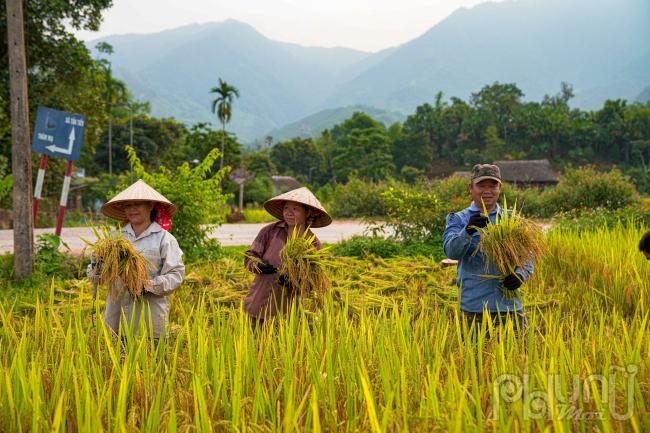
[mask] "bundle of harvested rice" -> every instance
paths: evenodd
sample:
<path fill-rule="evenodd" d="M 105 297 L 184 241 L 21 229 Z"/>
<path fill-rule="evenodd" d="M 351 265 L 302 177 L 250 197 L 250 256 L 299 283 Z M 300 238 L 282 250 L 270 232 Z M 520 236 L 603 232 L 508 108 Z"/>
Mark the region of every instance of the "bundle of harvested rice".
<path fill-rule="evenodd" d="M 326 293 L 330 287 L 330 283 L 324 269 L 328 262 L 328 253 L 326 249 L 317 249 L 314 244 L 315 235 L 308 235 L 308 232 L 298 233 L 294 228 L 293 232 L 289 235 L 286 243 L 281 253 L 281 265 L 278 271 L 281 276 L 285 276 L 293 287 L 299 290 L 300 296 L 304 296 L 308 294 L 316 294 L 321 295 Z"/>
<path fill-rule="evenodd" d="M 96 265 L 95 270 L 99 272 L 100 280 L 99 284 L 105 286 L 111 296 L 120 296 L 125 287 L 133 297 L 141 297 L 144 285 L 148 283 L 148 274 L 147 270 L 150 265 L 147 261 L 119 231 L 113 231 L 108 227 L 103 227 L 99 230 L 92 228 L 98 240 L 93 244 L 84 240 L 89 245 L 83 250 L 89 249 L 92 255 L 93 261 Z"/>
<path fill-rule="evenodd" d="M 495 223 L 489 222 L 486 227 L 477 229 L 480 233 L 480 243 L 475 253 L 480 250 L 487 258 L 486 265 L 486 272 L 488 271 L 489 263 L 493 263 L 501 274 L 499 280 L 510 274 L 514 274 L 517 278 L 521 280 L 520 276 L 515 271 L 516 267 L 522 269 L 527 262 L 540 259 L 545 250 L 544 236 L 540 228 L 534 223 L 526 219 L 518 212 L 516 203 L 510 211 L 507 206 L 507 202 L 504 196 L 503 215 L 497 214 Z M 516 295 L 518 290 L 509 290 L 502 286 L 505 297 L 511 297 Z M 484 204 L 484 214 L 488 215 Z"/>

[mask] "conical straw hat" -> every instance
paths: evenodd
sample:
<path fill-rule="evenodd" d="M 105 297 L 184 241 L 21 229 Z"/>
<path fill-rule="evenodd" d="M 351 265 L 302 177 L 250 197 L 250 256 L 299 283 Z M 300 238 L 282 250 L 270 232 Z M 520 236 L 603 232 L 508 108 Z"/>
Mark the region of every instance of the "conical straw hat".
<path fill-rule="evenodd" d="M 167 212 L 170 217 L 178 212 L 178 208 L 166 198 L 151 187 L 142 180 L 139 180 L 118 194 L 102 206 L 101 212 L 108 217 L 121 221 L 127 220 L 126 214 L 120 205 L 124 202 L 131 201 L 151 201 L 165 207 Z"/>
<path fill-rule="evenodd" d="M 283 207 L 285 202 L 290 201 L 300 203 L 309 207 L 312 209 L 312 215 L 310 219 L 311 223 L 311 227 L 315 228 L 327 226 L 332 223 L 332 219 L 319 201 L 308 188 L 302 187 L 287 192 L 267 200 L 264 204 L 264 208 L 273 216 L 283 221 Z"/>

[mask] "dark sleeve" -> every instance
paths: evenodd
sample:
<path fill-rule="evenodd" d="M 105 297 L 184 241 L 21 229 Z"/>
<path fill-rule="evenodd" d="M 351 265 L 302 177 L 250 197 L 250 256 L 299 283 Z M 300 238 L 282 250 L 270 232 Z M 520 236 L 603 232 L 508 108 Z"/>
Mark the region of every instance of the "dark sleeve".
<path fill-rule="evenodd" d="M 250 271 L 256 273 L 255 269 L 255 265 L 257 262 L 254 258 L 262 260 L 264 253 L 266 249 L 272 227 L 272 225 L 262 228 L 256 237 L 251 246 L 245 253 L 244 266 Z"/>

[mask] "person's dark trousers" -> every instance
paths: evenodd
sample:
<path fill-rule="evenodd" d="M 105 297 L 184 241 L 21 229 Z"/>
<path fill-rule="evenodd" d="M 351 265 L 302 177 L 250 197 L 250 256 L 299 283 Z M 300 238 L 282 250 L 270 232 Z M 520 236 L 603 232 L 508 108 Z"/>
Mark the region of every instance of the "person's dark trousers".
<path fill-rule="evenodd" d="M 514 330 L 517 336 L 525 337 L 528 328 L 528 324 L 525 312 L 526 311 L 520 310 L 515 312 L 501 313 L 478 313 L 461 311 L 463 321 L 467 328 L 465 328 L 473 340 L 476 340 L 482 326 L 487 326 L 487 316 L 489 315 L 494 327 L 506 325 L 508 321 L 512 321 Z M 489 332 L 486 332 L 486 338 L 490 337 Z"/>

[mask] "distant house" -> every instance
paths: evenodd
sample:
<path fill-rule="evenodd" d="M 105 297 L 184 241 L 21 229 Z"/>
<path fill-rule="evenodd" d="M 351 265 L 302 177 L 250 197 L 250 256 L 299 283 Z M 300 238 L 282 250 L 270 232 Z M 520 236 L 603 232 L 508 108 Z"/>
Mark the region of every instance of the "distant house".
<path fill-rule="evenodd" d="M 471 172 L 469 171 L 456 171 L 451 175 L 454 177 L 467 178 L 468 180 L 471 176 Z"/>
<path fill-rule="evenodd" d="M 542 186 L 555 185 L 558 181 L 558 177 L 547 159 L 539 160 L 526 160 L 504 161 L 496 161 L 493 163 L 500 168 L 502 181 L 518 185 Z"/>
<path fill-rule="evenodd" d="M 303 185 L 294 178 L 290 176 L 284 176 L 272 175 L 271 178 L 276 187 L 279 191 L 284 192 L 299 188 Z"/>

